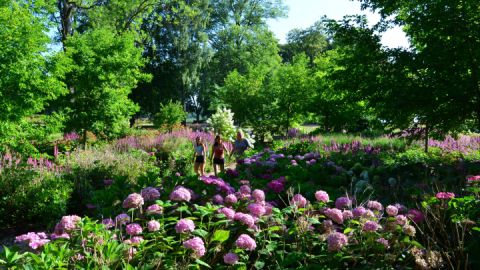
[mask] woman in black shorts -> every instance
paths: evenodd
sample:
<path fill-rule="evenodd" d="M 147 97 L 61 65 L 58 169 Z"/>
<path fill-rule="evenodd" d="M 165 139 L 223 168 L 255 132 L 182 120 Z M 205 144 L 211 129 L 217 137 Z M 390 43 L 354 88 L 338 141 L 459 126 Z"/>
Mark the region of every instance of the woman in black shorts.
<path fill-rule="evenodd" d="M 204 175 L 205 157 L 206 148 L 202 141 L 200 137 L 196 137 L 196 142 L 194 148 L 194 170 L 197 175 Z"/>
<path fill-rule="evenodd" d="M 211 159 L 213 159 L 213 163 L 214 173 L 216 177 L 217 175 L 217 164 L 220 168 L 220 172 L 223 172 L 224 170 L 225 159 L 224 158 L 224 151 L 226 151 L 228 155 L 228 151 L 226 148 L 223 143 L 220 135 L 215 136 L 215 141 L 212 147 L 212 152 Z"/>

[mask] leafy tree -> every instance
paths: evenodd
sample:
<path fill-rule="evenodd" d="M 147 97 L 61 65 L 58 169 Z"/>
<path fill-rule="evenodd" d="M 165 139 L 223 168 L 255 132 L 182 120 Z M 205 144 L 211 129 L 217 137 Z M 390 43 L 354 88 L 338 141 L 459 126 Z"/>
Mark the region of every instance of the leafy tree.
<path fill-rule="evenodd" d="M 274 120 L 274 116 L 276 106 L 275 102 L 275 98 L 269 86 L 269 79 L 274 71 L 267 67 L 257 66 L 259 67 L 252 67 L 244 76 L 235 70 L 228 75 L 223 86 L 217 88 L 215 103 L 218 106 L 224 106 L 231 109 L 235 116 L 235 120 L 240 127 L 252 127 L 257 135 L 262 139 L 270 132 L 275 132 L 278 128 L 274 125 L 278 124 Z"/>
<path fill-rule="evenodd" d="M 158 111 L 159 104 L 164 100 L 172 99 L 181 101 L 184 106 L 190 105 L 189 108 L 194 108 L 201 111 L 193 102 L 198 95 L 201 72 L 202 68 L 206 65 L 211 57 L 211 48 L 207 45 L 208 37 L 206 32 L 210 11 L 209 0 L 194 0 L 190 1 L 170 0 L 163 1 L 162 5 L 157 5 L 153 11 L 145 20 L 142 27 L 143 31 L 149 36 L 146 40 L 144 56 L 149 60 L 145 70 L 153 75 L 153 80 L 149 83 L 142 84 L 134 91 L 132 98 L 140 104 L 144 113 L 153 113 Z"/>
<path fill-rule="evenodd" d="M 36 16 L 32 7 L 21 1 L 0 1 L 0 151 L 6 151 L 5 147 L 24 148 L 32 149 L 29 140 L 32 139 L 33 123 L 26 118 L 32 115 L 42 112 L 48 103 L 65 93 L 65 86 L 50 72 L 59 69 L 52 56 L 47 54 L 47 46 L 50 40 L 47 34 L 46 24 L 43 16 Z"/>
<path fill-rule="evenodd" d="M 144 63 L 140 49 L 135 46 L 135 34 L 129 31 L 118 35 L 109 29 L 98 28 L 81 34 L 75 34 L 66 41 L 66 56 L 70 63 L 70 70 L 66 77 L 71 78 L 70 84 L 75 86 L 74 90 L 67 96 L 66 111 L 68 116 L 67 129 L 86 132 L 91 131 L 96 134 L 108 137 L 115 137 L 121 135 L 129 125 L 129 119 L 139 108 L 127 97 L 140 80 L 148 79 L 148 76 L 141 72 L 141 68 Z"/>
<path fill-rule="evenodd" d="M 171 100 L 165 104 L 161 104 L 159 112 L 155 115 L 154 122 L 155 127 L 164 127 L 171 131 L 172 131 L 173 127 L 180 124 L 182 122 L 186 120 L 187 114 L 183 109 L 183 105 L 179 102 L 172 102 Z"/>
<path fill-rule="evenodd" d="M 327 30 L 324 25 L 326 18 L 321 19 L 323 20 L 317 22 L 312 26 L 305 29 L 294 29 L 290 31 L 287 35 L 287 43 L 281 46 L 280 54 L 282 57 L 284 62 L 292 62 L 294 57 L 295 56 L 303 53 L 309 58 L 309 62 L 310 66 L 313 66 L 314 60 L 331 47 L 329 40 L 327 36 Z"/>
<path fill-rule="evenodd" d="M 424 117 L 424 122 L 433 129 L 447 131 L 458 128 L 469 119 L 476 120 L 476 129 L 480 130 L 480 38 L 478 34 L 480 30 L 480 17 L 478 1 L 474 0 L 464 0 L 460 1 L 446 0 L 408 1 L 362 0 L 362 7 L 377 9 L 385 19 L 392 18 L 393 23 L 403 27 L 412 44 L 409 67 L 412 71 L 411 77 L 415 78 L 422 91 L 428 93 L 432 106 L 428 107 L 428 116 Z M 414 93 L 413 97 L 419 93 Z"/>
<path fill-rule="evenodd" d="M 297 56 L 293 58 L 293 63 L 288 63 L 284 64 L 275 71 L 274 78 L 271 83 L 271 87 L 274 94 L 276 106 L 276 110 L 274 114 L 279 127 L 280 125 L 286 133 L 293 123 L 300 121 L 301 117 L 305 115 L 310 101 L 314 93 L 311 71 L 308 67 L 308 58 L 303 54 Z"/>

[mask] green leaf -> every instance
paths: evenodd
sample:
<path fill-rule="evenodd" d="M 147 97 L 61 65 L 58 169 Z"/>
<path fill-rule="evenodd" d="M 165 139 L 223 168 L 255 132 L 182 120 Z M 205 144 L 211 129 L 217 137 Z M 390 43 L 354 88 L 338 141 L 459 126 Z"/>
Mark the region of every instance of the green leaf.
<path fill-rule="evenodd" d="M 194 261 L 198 264 L 208 268 L 211 268 L 210 265 L 203 261 L 199 259 L 197 259 Z"/>
<path fill-rule="evenodd" d="M 263 268 L 265 265 L 265 263 L 261 261 L 256 261 L 254 265 L 256 269 L 263 269 Z"/>
<path fill-rule="evenodd" d="M 197 229 L 193 231 L 193 234 L 201 237 L 205 239 L 208 235 L 208 232 L 202 229 Z"/>
<path fill-rule="evenodd" d="M 212 241 L 216 241 L 222 243 L 228 240 L 230 233 L 230 231 L 224 230 L 216 230 L 212 238 Z"/>
<path fill-rule="evenodd" d="M 351 232 L 355 230 L 350 227 L 349 227 L 345 229 L 343 233 L 346 234 L 350 233 Z"/>

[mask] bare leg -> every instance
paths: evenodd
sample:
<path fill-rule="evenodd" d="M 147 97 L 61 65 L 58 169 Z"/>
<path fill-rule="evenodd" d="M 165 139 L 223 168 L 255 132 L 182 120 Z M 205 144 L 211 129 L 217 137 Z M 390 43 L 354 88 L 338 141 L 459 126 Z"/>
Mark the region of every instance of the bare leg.
<path fill-rule="evenodd" d="M 204 169 L 205 165 L 205 163 L 201 163 L 199 164 L 200 166 L 200 172 L 202 176 L 205 175 Z"/>
<path fill-rule="evenodd" d="M 198 176 L 199 174 L 199 166 L 200 164 L 196 162 L 194 164 L 194 171 Z"/>
<path fill-rule="evenodd" d="M 225 169 L 225 165 L 223 164 L 218 165 L 220 166 L 220 172 L 224 172 Z"/>
<path fill-rule="evenodd" d="M 218 165 L 214 164 L 213 163 L 214 175 L 217 176 L 217 166 Z"/>

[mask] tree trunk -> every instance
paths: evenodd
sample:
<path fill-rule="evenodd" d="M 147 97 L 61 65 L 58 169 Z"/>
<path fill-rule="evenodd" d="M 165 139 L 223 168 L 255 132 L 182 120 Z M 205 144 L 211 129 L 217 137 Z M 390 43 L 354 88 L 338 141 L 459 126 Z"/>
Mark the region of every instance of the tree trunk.
<path fill-rule="evenodd" d="M 429 149 L 428 145 L 429 137 L 429 127 L 427 123 L 425 126 L 425 135 L 424 142 L 425 146 L 424 144 L 424 149 L 425 153 L 428 153 L 428 149 Z"/>
<path fill-rule="evenodd" d="M 72 23 L 73 15 L 75 11 L 76 7 L 75 4 L 71 3 L 67 0 L 58 0 L 57 5 L 60 16 L 60 24 L 61 40 L 64 52 L 66 49 L 65 44 L 68 37 L 72 35 L 73 33 Z"/>

